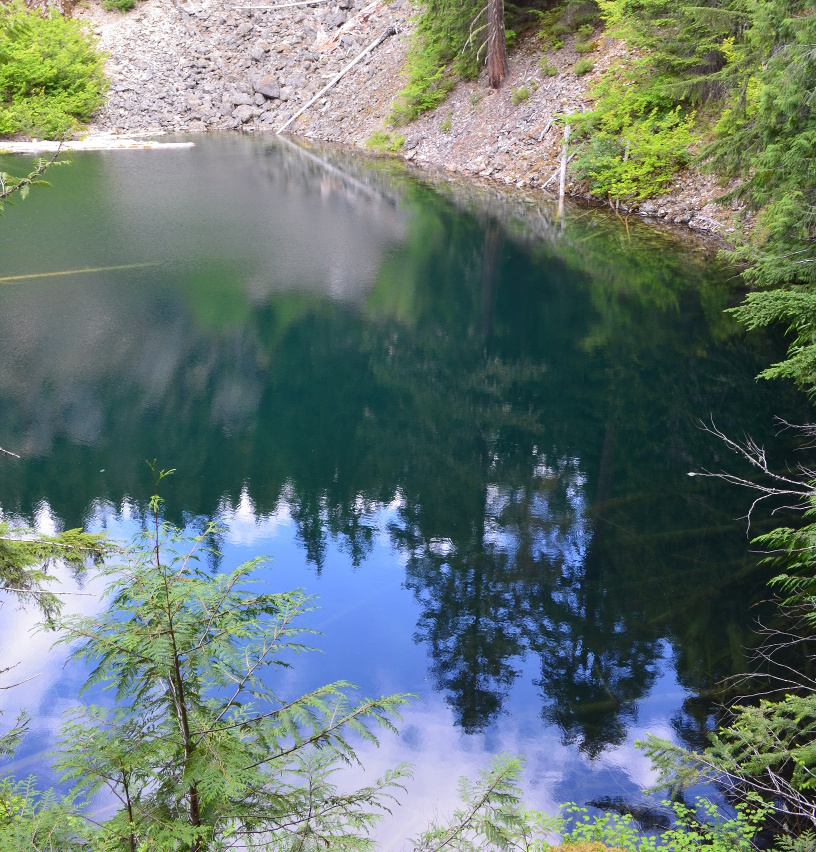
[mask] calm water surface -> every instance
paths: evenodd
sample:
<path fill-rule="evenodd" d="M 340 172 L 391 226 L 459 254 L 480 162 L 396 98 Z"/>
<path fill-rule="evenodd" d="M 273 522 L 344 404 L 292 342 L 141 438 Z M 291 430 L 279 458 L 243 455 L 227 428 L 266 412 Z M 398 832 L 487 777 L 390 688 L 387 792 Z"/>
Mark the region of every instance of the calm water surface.
<path fill-rule="evenodd" d="M 275 591 L 301 585 L 320 598 L 309 623 L 323 632 L 321 653 L 300 660 L 281 690 L 293 694 L 329 680 L 348 677 L 366 694 L 416 692 L 398 737 L 360 751 L 370 774 L 405 759 L 417 766 L 405 806 L 382 832 L 393 847 L 454 798 L 456 775 L 477 772 L 496 751 L 524 753 L 530 802 L 541 807 L 617 794 L 635 800 L 653 776 L 633 742 L 648 731 L 696 744 L 710 721 L 712 685 L 744 666 L 752 639 L 749 605 L 761 597 L 765 578 L 748 553 L 744 526 L 745 496 L 686 475 L 693 468 L 719 465 L 721 449 L 697 425 L 710 415 L 725 432 L 768 438 L 774 413 L 796 416 L 782 386 L 752 380 L 779 351 L 773 340 L 744 334 L 722 311 L 737 300 L 729 272 L 699 252 L 601 213 L 569 211 L 563 228 L 546 206 L 450 186 L 433 189 L 384 166 L 259 140 L 201 138 L 193 150 L 76 155 L 72 166 L 53 172 L 54 190 L 38 192 L 0 220 L 0 443 L 24 458 L 1 463 L 0 504 L 3 514 L 49 529 L 85 525 L 126 539 L 140 527 L 150 486 L 145 458 L 179 470 L 165 491 L 169 519 L 195 527 L 211 517 L 224 520 L 223 568 L 262 553 L 272 557 L 262 576 Z M 36 617 L 7 603 L 0 611 L 0 662 L 21 662 L 14 675 L 40 677 L 0 697 L 6 725 L 20 705 L 34 713 L 33 728 L 11 769 L 53 784 L 46 755 L 85 675 L 42 633 L 30 633 Z M 98 610 L 98 583 L 85 581 L 72 608 Z"/>

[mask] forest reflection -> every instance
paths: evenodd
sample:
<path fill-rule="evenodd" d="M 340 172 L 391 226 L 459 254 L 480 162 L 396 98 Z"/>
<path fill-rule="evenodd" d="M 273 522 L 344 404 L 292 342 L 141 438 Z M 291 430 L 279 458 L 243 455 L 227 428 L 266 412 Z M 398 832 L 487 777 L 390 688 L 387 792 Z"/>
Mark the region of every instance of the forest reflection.
<path fill-rule="evenodd" d="M 0 292 L 0 436 L 27 455 L 0 478 L 0 507 L 31 518 L 44 499 L 66 526 L 81 525 L 101 502 L 142 512 L 148 495 L 145 457 L 180 471 L 166 496 L 170 519 L 184 523 L 248 505 L 257 519 L 285 511 L 312 566 L 323 572 L 330 542 L 340 542 L 353 566 L 364 563 L 377 536 L 385 535 L 405 561 L 405 584 L 421 608 L 414 638 L 429 650 L 431 675 L 465 731 L 482 730 L 501 714 L 522 666 L 534 661 L 541 716 L 590 757 L 622 741 L 640 702 L 655 682 L 666 639 L 673 644 L 679 680 L 694 695 L 741 668 L 752 639 L 747 613 L 766 580 L 746 553 L 740 496 L 685 475 L 690 467 L 717 462 L 717 452 L 695 421 L 713 413 L 723 431 L 767 436 L 773 414 L 793 411 L 793 398 L 752 382 L 776 345 L 766 337 L 746 337 L 722 312 L 733 296 L 717 265 L 641 228 L 627 237 L 613 220 L 587 215 L 550 239 L 546 215 L 537 229 L 470 198 L 461 199 L 380 171 L 337 177 L 306 157 L 255 150 L 254 180 L 268 180 L 278 198 L 300 194 L 295 224 L 318 231 L 312 240 L 289 243 L 286 255 L 246 238 L 232 259 L 215 259 L 199 235 L 187 256 L 150 271 Z M 180 201 L 169 196 L 139 233 L 145 250 L 160 255 L 161 221 L 172 219 L 174 206 L 200 203 L 182 193 Z M 707 707 L 691 703 L 683 717 L 683 735 L 692 739 L 704 729 Z M 341 206 L 346 219 L 340 235 L 314 211 Z M 338 246 L 333 267 L 315 256 L 314 244 Z M 133 188 L 126 214 L 156 203 Z"/>

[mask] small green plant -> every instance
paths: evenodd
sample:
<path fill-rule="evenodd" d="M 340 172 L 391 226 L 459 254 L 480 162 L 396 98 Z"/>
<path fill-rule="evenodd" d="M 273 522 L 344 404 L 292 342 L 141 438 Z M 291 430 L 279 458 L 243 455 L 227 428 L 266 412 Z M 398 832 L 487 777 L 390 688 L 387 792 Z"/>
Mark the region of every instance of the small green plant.
<path fill-rule="evenodd" d="M 582 58 L 575 63 L 573 70 L 576 76 L 583 76 L 594 69 L 594 62 L 588 58 Z"/>
<path fill-rule="evenodd" d="M 725 819 L 717 807 L 704 799 L 697 798 L 695 810 L 679 804 L 662 803 L 664 808 L 674 810 L 675 824 L 657 837 L 646 833 L 639 828 L 631 815 L 605 814 L 598 816 L 590 815 L 586 808 L 571 804 L 563 805 L 561 814 L 551 815 L 525 808 L 521 795 L 520 782 L 523 760 L 505 755 L 497 757 L 476 781 L 460 779 L 460 805 L 448 821 L 433 821 L 422 835 L 413 841 L 413 852 L 427 852 L 444 848 L 465 852 L 477 849 L 487 852 L 517 848 L 547 852 L 553 848 L 555 838 L 562 837 L 558 848 L 611 848 L 628 852 L 750 852 L 772 808 L 755 795 L 749 795 L 746 803 L 736 806 L 736 816 Z"/>
<path fill-rule="evenodd" d="M 25 178 L 19 178 L 0 170 L 0 215 L 2 215 L 5 203 L 11 203 L 12 196 L 19 192 L 19 199 L 24 200 L 28 195 L 32 186 L 48 187 L 52 186 L 42 176 L 49 167 L 65 165 L 71 162 L 68 158 L 59 160 L 59 151 L 50 160 L 39 158 L 34 162 L 34 169 Z M 4 560 L 0 557 L 0 579 L 3 573 L 2 564 Z"/>
<path fill-rule="evenodd" d="M 477 91 L 472 94 L 470 99 L 470 103 L 471 107 L 475 106 L 481 101 L 484 96 L 483 93 Z"/>
<path fill-rule="evenodd" d="M 582 24 L 576 31 L 576 39 L 582 42 L 587 42 L 592 36 L 595 28 L 590 24 Z"/>
<path fill-rule="evenodd" d="M 584 54 L 592 52 L 597 49 L 597 42 L 595 41 L 584 43 L 576 41 L 574 45 L 575 51 L 580 54 Z"/>
<path fill-rule="evenodd" d="M 136 7 L 136 0 L 103 0 L 102 6 L 108 11 L 118 10 L 123 13 L 124 13 Z"/>
<path fill-rule="evenodd" d="M 517 106 L 529 99 L 531 92 L 527 86 L 522 86 L 512 91 L 511 99 L 513 104 Z"/>
<path fill-rule="evenodd" d="M 559 71 L 557 67 L 549 61 L 548 57 L 544 56 L 539 61 L 539 68 L 544 75 L 550 77 L 558 75 Z"/>
<path fill-rule="evenodd" d="M 382 130 L 373 132 L 367 141 L 367 146 L 380 153 L 387 153 L 394 154 L 403 146 L 405 139 L 404 135 Z"/>
<path fill-rule="evenodd" d="M 450 131 L 451 127 L 451 119 L 446 117 L 440 124 L 439 128 L 441 132 L 446 133 Z"/>

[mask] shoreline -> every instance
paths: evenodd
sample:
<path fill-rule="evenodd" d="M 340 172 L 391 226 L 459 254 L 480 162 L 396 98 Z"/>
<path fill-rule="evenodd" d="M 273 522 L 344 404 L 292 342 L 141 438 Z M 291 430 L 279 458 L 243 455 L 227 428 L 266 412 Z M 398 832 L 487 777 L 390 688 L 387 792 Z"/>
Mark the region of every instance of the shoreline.
<path fill-rule="evenodd" d="M 273 134 L 291 120 L 286 133 L 309 142 L 333 143 L 372 156 L 371 134 L 387 131 L 404 139 L 394 156 L 414 168 L 550 195 L 545 191 L 560 163 L 563 131 L 555 120 L 556 115 L 585 110 L 592 105 L 591 87 L 605 73 L 630 56 L 625 44 L 597 33 L 598 49 L 591 54 L 595 67 L 579 78 L 572 69 L 578 57 L 572 36 L 550 59 L 558 72 L 550 77 L 540 71 L 541 46 L 534 37 L 525 39 L 511 52 L 509 74 L 500 90 L 489 89 L 484 73 L 476 81 L 459 81 L 443 104 L 403 127 L 388 130 L 387 119 L 404 84 L 403 69 L 413 25 L 411 0 L 323 0 L 313 5 L 278 4 L 269 8 L 222 5 L 214 0 L 142 0 L 131 13 L 107 12 L 97 5 L 75 8 L 76 17 L 86 22 L 108 56 L 105 70 L 110 80 L 109 97 L 87 130 L 87 137 L 71 145 L 70 150 L 127 150 L 148 147 L 141 137 L 216 131 Z M 621 214 L 718 238 L 722 244 L 752 222 L 736 204 L 727 210 L 715 201 L 732 187 L 720 184 L 715 177 L 690 170 L 679 175 L 671 192 L 630 206 L 620 205 Z M 386 30 L 394 32 L 324 94 L 320 90 Z M 567 174 L 566 196 L 593 206 L 607 206 Z M 32 154 L 34 147 L 0 141 L 0 149 Z M 318 101 L 295 120 L 297 113 L 319 93 Z M 154 142 L 148 146 L 159 148 L 171 143 Z"/>

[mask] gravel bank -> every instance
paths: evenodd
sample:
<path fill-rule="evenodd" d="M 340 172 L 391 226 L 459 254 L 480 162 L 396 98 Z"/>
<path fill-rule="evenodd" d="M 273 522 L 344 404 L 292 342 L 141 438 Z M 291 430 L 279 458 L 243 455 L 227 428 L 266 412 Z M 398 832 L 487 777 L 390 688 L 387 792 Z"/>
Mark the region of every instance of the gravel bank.
<path fill-rule="evenodd" d="M 218 130 L 274 133 L 386 29 L 395 31 L 287 129 L 302 137 L 364 148 L 373 131 L 384 129 L 393 101 L 404 84 L 402 73 L 413 11 L 410 1 L 324 0 L 314 5 L 291 5 L 265 10 L 213 0 L 144 0 L 131 13 L 106 12 L 94 4 L 75 13 L 89 21 L 109 57 L 110 95 L 90 133 L 200 132 Z M 595 64 L 592 72 L 578 77 L 572 69 L 579 57 L 570 41 L 550 59 L 559 73 L 546 77 L 537 66 L 542 51 L 534 38 L 513 51 L 508 78 L 500 91 L 491 90 L 484 79 L 459 83 L 443 106 L 399 131 L 406 139 L 398 155 L 419 168 L 438 169 L 504 185 L 552 193 L 556 190 L 563 129 L 552 120 L 556 114 L 582 111 L 591 105 L 591 86 L 616 63 L 630 59 L 625 44 L 599 35 L 599 47 L 591 56 Z M 737 228 L 735 213 L 749 226 L 740 209 L 725 209 L 713 201 L 727 190 L 712 177 L 690 171 L 681 175 L 671 193 L 622 212 L 727 238 Z M 585 187 L 568 180 L 568 194 L 586 198 Z M 529 97 L 514 104 L 513 93 L 524 87 Z"/>

